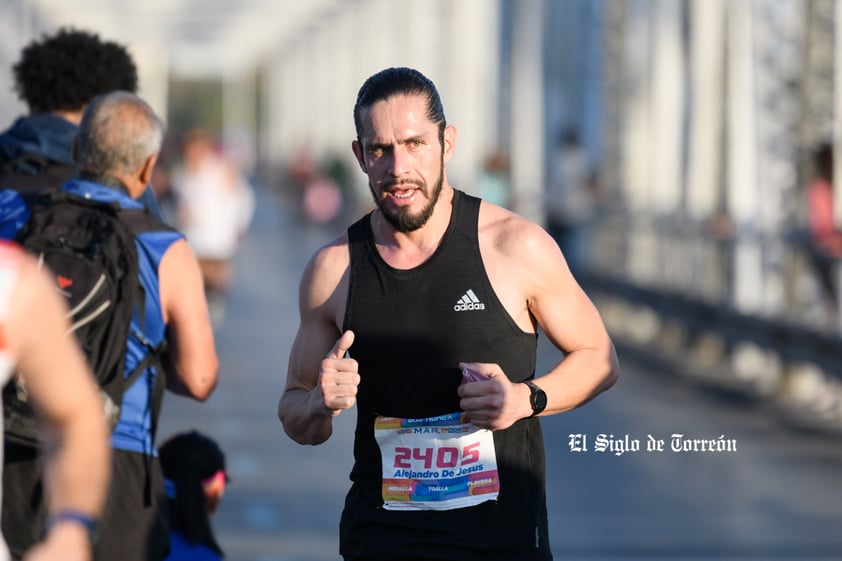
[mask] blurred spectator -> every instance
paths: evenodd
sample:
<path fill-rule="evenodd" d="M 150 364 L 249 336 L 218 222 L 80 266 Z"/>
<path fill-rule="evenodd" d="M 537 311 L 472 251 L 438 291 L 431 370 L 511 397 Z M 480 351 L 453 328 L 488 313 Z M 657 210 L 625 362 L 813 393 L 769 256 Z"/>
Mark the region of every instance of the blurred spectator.
<path fill-rule="evenodd" d="M 343 208 L 343 200 L 341 191 L 337 183 L 327 175 L 316 174 L 305 184 L 302 202 L 302 207 L 307 219 L 316 224 L 325 224 L 331 222 L 340 216 Z"/>
<path fill-rule="evenodd" d="M 326 224 L 334 221 L 341 215 L 344 205 L 342 189 L 338 179 L 348 175 L 346 171 L 336 167 L 336 162 L 331 162 L 323 172 L 308 149 L 302 149 L 294 158 L 288 167 L 288 173 L 300 196 L 299 202 L 301 211 L 307 220 L 315 224 Z"/>
<path fill-rule="evenodd" d="M 574 274 L 581 271 L 589 258 L 590 244 L 590 226 L 596 214 L 597 199 L 594 179 L 586 151 L 580 142 L 578 134 L 574 129 L 568 129 L 560 138 L 552 160 L 546 198 L 548 231 L 555 238 L 564 254 L 570 268 Z"/>
<path fill-rule="evenodd" d="M 202 271 L 211 316 L 215 325 L 220 325 L 224 317 L 226 300 L 233 278 L 233 260 L 253 215 L 255 203 L 253 190 L 238 168 L 231 163 L 220 150 L 215 135 L 205 130 L 195 129 L 187 134 L 182 145 L 181 160 L 171 174 L 171 185 L 177 201 L 177 222 L 197 256 Z"/>
<path fill-rule="evenodd" d="M 842 234 L 835 224 L 833 205 L 833 149 L 831 144 L 825 143 L 818 146 L 813 154 L 813 174 L 807 186 L 807 213 L 810 238 L 810 258 L 816 272 L 830 316 L 831 321 L 835 324 L 838 308 L 838 300 L 834 269 L 836 260 L 842 258 Z"/>
<path fill-rule="evenodd" d="M 28 107 L 29 114 L 19 117 L 8 129 L 0 133 L 0 185 L 18 190 L 46 187 L 57 188 L 62 182 L 76 175 L 77 169 L 72 150 L 74 138 L 85 107 L 96 96 L 118 90 L 136 92 L 138 87 L 137 68 L 126 47 L 114 42 L 102 40 L 98 34 L 69 28 L 62 28 L 51 35 L 46 35 L 27 44 L 21 52 L 19 61 L 13 67 L 15 90 Z M 147 188 L 138 200 L 159 218 L 164 218 L 151 189 Z"/>
<path fill-rule="evenodd" d="M 337 154 L 331 154 L 325 159 L 324 168 L 325 175 L 332 179 L 340 188 L 344 197 L 347 193 L 348 189 L 352 181 L 351 172 L 345 160 Z"/>
<path fill-rule="evenodd" d="M 478 182 L 478 196 L 483 199 L 492 203 L 506 208 L 510 207 L 511 200 L 508 163 L 507 155 L 501 150 L 495 150 L 485 159 L 483 169 Z"/>
<path fill-rule="evenodd" d="M 210 519 L 217 510 L 229 479 L 226 471 L 225 456 L 219 445 L 212 439 L 194 430 L 173 436 L 160 447 L 159 453 L 170 507 L 171 529 L 171 550 L 165 561 L 220 561 L 224 554 L 214 536 Z"/>

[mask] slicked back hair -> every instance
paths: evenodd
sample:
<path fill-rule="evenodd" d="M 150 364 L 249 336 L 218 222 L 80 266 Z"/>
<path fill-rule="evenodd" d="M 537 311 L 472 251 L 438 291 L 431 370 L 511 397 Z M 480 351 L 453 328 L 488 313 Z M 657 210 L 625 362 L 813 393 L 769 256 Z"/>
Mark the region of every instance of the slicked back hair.
<path fill-rule="evenodd" d="M 95 96 L 118 90 L 136 92 L 138 87 L 138 75 L 134 61 L 125 47 L 117 43 L 103 40 L 95 33 L 61 27 L 55 34 L 43 36 L 25 46 L 17 63 L 13 66 L 14 88 L 20 99 L 29 105 L 31 112 L 80 111 Z"/>
<path fill-rule="evenodd" d="M 398 95 L 412 96 L 417 95 L 423 96 L 427 101 L 427 116 L 431 122 L 436 123 L 439 129 L 439 140 L 443 144 L 446 120 L 442 103 L 438 91 L 431 80 L 415 69 L 404 67 L 391 67 L 383 70 L 369 77 L 363 84 L 358 93 L 353 113 L 358 142 L 361 142 L 361 133 L 362 129 L 361 114 L 362 110 L 371 106 L 376 102 L 385 100 Z"/>
<path fill-rule="evenodd" d="M 158 153 L 162 143 L 164 132 L 164 124 L 151 107 L 137 95 L 124 91 L 118 91 L 95 97 L 86 108 L 81 121 L 77 135 L 77 155 L 81 168 L 101 173 L 134 173 L 140 168 L 148 157 Z"/>

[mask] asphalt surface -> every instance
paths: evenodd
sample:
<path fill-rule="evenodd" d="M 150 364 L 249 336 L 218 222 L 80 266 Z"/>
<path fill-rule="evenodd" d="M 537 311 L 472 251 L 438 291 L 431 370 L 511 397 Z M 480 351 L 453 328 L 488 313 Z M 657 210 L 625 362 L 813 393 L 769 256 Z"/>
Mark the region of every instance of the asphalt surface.
<path fill-rule="evenodd" d="M 838 436 L 793 429 L 752 402 L 689 384 L 683 377 L 621 353 L 621 379 L 612 389 L 578 410 L 542 420 L 548 457 L 547 482 L 551 542 L 556 560 L 795 560 L 842 559 L 842 449 Z M 232 479 L 213 526 L 229 561 L 337 561 L 338 556 L 338 524 L 351 467 L 354 411 L 336 417 L 333 436 L 327 443 L 314 447 L 297 445 L 285 435 L 275 411 L 285 378 L 288 353 L 296 331 L 298 278 L 306 260 L 316 248 L 336 235 L 342 226 L 318 227 L 306 224 L 276 196 L 259 192 L 257 214 L 237 261 L 237 277 L 224 322 L 216 332 L 221 363 L 220 382 L 215 394 L 203 405 L 169 394 L 165 400 L 158 442 L 175 432 L 196 428 L 216 438 L 226 452 Z M 562 357 L 541 338 L 538 367 L 540 373 Z M 681 435 L 681 445 L 712 446 L 720 451 L 673 451 L 674 435 Z M 600 439 L 613 444 L 603 452 L 595 448 Z"/>

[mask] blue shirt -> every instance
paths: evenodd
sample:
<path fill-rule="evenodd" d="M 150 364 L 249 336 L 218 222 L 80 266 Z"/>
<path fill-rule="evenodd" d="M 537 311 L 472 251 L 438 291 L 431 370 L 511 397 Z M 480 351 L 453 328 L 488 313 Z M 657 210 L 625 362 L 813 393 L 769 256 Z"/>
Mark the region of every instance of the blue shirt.
<path fill-rule="evenodd" d="M 221 557 L 217 553 L 207 546 L 203 544 L 190 544 L 182 534 L 176 530 L 173 530 L 170 535 L 170 552 L 164 561 L 221 561 Z"/>
<path fill-rule="evenodd" d="M 183 238 L 183 234 L 170 230 L 137 233 L 135 240 L 139 262 L 140 280 L 145 293 L 144 318 L 140 317 L 136 309 L 131 326 L 131 332 L 127 344 L 124 375 L 129 375 L 148 353 L 148 347 L 143 340 L 156 347 L 167 335 L 160 298 L 158 271 L 161 259 L 172 244 Z M 158 373 L 154 367 L 149 367 L 124 393 L 118 422 L 111 437 L 111 446 L 115 449 L 157 456 L 152 430 L 158 420 L 153 418 L 152 397 Z M 29 211 L 17 192 L 10 190 L 0 191 L 0 238 L 12 240 L 29 218 Z M 141 203 L 133 199 L 127 194 L 100 184 L 82 180 L 70 180 L 62 185 L 60 189 L 94 200 L 118 203 L 123 208 L 142 208 Z"/>

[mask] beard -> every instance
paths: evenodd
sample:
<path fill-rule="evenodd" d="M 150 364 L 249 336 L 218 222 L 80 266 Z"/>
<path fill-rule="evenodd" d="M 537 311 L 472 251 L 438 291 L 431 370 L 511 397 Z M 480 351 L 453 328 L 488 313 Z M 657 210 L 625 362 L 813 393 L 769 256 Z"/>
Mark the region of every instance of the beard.
<path fill-rule="evenodd" d="M 401 207 L 395 210 L 391 210 L 387 208 L 383 199 L 377 196 L 373 187 L 369 184 L 371 190 L 376 204 L 382 215 L 393 228 L 402 233 L 407 233 L 415 231 L 423 227 L 432 215 L 436 204 L 440 196 L 443 184 L 443 168 L 444 163 L 442 159 L 439 176 L 433 185 L 433 190 L 429 193 L 425 186 L 419 184 L 415 184 L 423 194 L 428 195 L 428 201 L 424 208 L 416 214 L 412 214 L 409 208 L 405 207 Z"/>

